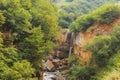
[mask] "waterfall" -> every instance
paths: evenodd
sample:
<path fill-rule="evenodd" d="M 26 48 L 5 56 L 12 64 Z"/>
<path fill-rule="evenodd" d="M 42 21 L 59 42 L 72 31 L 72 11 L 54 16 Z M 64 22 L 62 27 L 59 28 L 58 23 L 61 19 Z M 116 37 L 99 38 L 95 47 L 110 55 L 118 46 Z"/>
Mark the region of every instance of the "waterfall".
<path fill-rule="evenodd" d="M 73 45 L 74 33 L 72 31 L 71 35 L 70 42 L 69 54 L 69 58 L 70 57 L 72 53 Z"/>
<path fill-rule="evenodd" d="M 69 54 L 69 58 L 71 55 L 73 46 L 72 48 L 70 45 Z"/>

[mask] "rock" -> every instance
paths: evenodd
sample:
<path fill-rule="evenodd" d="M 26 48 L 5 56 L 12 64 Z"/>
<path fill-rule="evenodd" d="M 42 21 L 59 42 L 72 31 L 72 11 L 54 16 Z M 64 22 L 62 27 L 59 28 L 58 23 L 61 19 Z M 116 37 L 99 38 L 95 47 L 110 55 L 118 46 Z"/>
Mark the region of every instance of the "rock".
<path fill-rule="evenodd" d="M 58 59 L 53 59 L 53 61 L 52 61 L 56 69 L 58 69 L 58 68 L 60 65 L 60 60 Z"/>
<path fill-rule="evenodd" d="M 48 69 L 50 71 L 55 67 L 52 62 L 53 61 L 47 60 L 45 63 L 44 67 Z"/>

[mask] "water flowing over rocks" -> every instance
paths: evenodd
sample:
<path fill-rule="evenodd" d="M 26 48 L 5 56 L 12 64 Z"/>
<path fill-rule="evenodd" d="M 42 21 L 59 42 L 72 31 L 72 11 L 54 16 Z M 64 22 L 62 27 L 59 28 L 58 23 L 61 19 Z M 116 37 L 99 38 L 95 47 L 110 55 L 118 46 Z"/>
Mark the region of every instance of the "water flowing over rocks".
<path fill-rule="evenodd" d="M 57 72 L 44 72 L 43 77 L 44 75 L 44 79 L 42 80 L 66 80 L 65 77 L 62 76 L 59 71 L 55 71 Z"/>
<path fill-rule="evenodd" d="M 44 70 L 43 77 L 44 79 L 42 80 L 66 80 L 64 76 L 62 75 L 61 74 L 59 71 L 60 70 L 68 68 L 67 67 L 67 61 L 65 59 L 59 60 L 61 59 L 50 59 L 52 60 L 47 60 L 44 64 Z"/>

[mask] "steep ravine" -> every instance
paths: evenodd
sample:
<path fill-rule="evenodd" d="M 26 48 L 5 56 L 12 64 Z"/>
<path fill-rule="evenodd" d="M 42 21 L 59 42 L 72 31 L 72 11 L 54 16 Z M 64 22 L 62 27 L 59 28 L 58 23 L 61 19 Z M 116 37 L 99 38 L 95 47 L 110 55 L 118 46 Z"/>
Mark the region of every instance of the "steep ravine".
<path fill-rule="evenodd" d="M 117 19 L 112 23 L 108 25 L 105 24 L 103 25 L 96 24 L 89 28 L 86 32 L 82 33 L 83 32 L 73 33 L 72 31 L 72 33 L 67 29 L 62 29 L 59 34 L 59 38 L 56 40 L 56 44 L 58 44 L 58 46 L 54 51 L 54 55 L 48 57 L 46 62 L 48 61 L 49 63 L 48 64 L 52 66 L 54 66 L 49 70 L 45 70 L 44 75 L 44 80 L 57 80 L 55 79 L 62 80 L 66 80 L 65 76 L 63 76 L 60 72 L 60 70 L 64 70 L 68 69 L 69 65 L 68 67 L 67 58 L 69 58 L 70 57 L 72 53 L 73 53 L 79 56 L 79 58 L 83 63 L 85 65 L 89 62 L 92 55 L 92 52 L 85 49 L 85 45 L 86 46 L 88 42 L 92 42 L 94 40 L 95 36 L 100 35 L 108 35 L 114 26 L 115 25 L 120 22 L 120 18 L 118 19 Z"/>

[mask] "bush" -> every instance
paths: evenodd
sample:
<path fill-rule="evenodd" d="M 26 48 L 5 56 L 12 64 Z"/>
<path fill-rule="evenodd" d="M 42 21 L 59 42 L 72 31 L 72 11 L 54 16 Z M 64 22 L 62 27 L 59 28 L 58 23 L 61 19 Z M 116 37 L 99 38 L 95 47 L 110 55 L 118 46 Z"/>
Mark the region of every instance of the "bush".
<path fill-rule="evenodd" d="M 88 45 L 87 44 L 87 48 L 93 52 L 93 55 L 91 61 L 91 65 L 97 64 L 98 66 L 102 67 L 106 65 L 107 61 L 112 54 L 113 54 L 111 50 L 110 51 L 111 41 L 111 37 L 107 36 L 99 36 L 101 37 L 97 37 L 94 41 L 94 42 Z"/>
<path fill-rule="evenodd" d="M 120 16 L 120 10 L 119 6 L 118 6 L 114 4 L 108 4 L 103 6 L 99 9 L 98 10 L 99 13 L 100 11 L 99 16 L 98 22 L 101 24 L 109 24 L 113 22 L 114 20 Z"/>
<path fill-rule="evenodd" d="M 69 74 L 68 72 L 68 77 L 73 80 L 93 80 L 93 77 L 95 75 L 96 71 L 96 69 L 94 68 L 81 66 L 75 65 L 74 64 L 71 68 Z M 95 80 L 95 77 L 94 79 Z"/>
<path fill-rule="evenodd" d="M 78 31 L 84 31 L 88 28 L 93 24 L 95 23 L 95 19 L 93 18 L 91 14 L 90 15 L 86 15 L 82 16 L 70 25 L 70 30 L 75 31 L 73 32 Z"/>
<path fill-rule="evenodd" d="M 120 74 L 120 53 L 119 50 L 116 54 L 115 52 L 115 55 L 110 58 L 108 62 L 106 67 L 105 67 L 99 71 L 98 72 L 95 77 L 98 79 L 96 80 L 112 80 L 113 78 L 117 80 L 119 78 Z"/>

